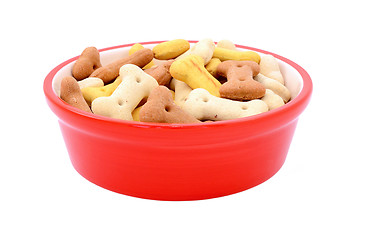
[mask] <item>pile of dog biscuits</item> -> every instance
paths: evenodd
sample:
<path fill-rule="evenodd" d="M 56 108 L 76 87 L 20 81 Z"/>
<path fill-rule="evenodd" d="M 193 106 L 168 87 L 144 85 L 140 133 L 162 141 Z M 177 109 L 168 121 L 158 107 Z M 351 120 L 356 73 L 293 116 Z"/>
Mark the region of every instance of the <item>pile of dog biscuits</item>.
<path fill-rule="evenodd" d="M 136 44 L 130 47 L 128 57 L 123 57 L 102 67 L 99 51 L 94 47 L 89 47 L 85 49 L 75 63 L 72 69 L 72 76 L 64 77 L 61 82 L 60 98 L 70 105 L 85 111 L 99 115 L 123 120 L 164 123 L 196 123 L 234 119 L 259 114 L 280 107 L 290 100 L 291 95 L 285 84 L 277 59 L 271 55 L 267 54 L 260 55 L 253 51 L 246 51 L 238 50 L 230 40 L 222 40 L 216 44 L 210 39 L 204 39 L 192 45 L 185 39 L 176 39 L 157 44 L 152 49 L 146 48 L 140 44 Z"/>

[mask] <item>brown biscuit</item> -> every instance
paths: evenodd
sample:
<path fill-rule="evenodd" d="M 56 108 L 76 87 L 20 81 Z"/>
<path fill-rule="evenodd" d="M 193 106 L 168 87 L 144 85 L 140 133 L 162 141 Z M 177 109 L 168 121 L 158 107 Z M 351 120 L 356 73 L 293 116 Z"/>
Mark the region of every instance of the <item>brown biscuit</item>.
<path fill-rule="evenodd" d="M 63 100 L 70 105 L 84 111 L 92 113 L 88 105 L 83 96 L 78 83 L 76 79 L 71 76 L 66 76 L 68 77 L 63 78 L 61 82 L 60 97 Z"/>
<path fill-rule="evenodd" d="M 100 57 L 99 52 L 95 47 L 88 47 L 82 52 L 80 56 L 76 61 L 72 69 L 72 74 L 76 80 L 82 80 L 89 77 L 94 71 L 102 66 L 100 61 Z"/>
<path fill-rule="evenodd" d="M 141 68 L 143 67 L 147 64 L 153 59 L 154 55 L 151 49 L 144 48 L 144 49 L 139 50 L 132 54 L 124 58 L 115 61 L 94 71 L 90 76 L 91 77 L 97 77 L 103 80 L 104 83 L 107 84 L 117 78 L 119 74 L 119 70 L 123 65 L 128 64 L 133 64 L 138 66 Z"/>
<path fill-rule="evenodd" d="M 159 85 L 167 85 L 169 84 L 172 77 L 169 71 L 170 67 L 174 60 L 170 60 L 158 65 L 154 66 L 148 69 L 143 70 L 148 74 L 155 78 Z"/>
<path fill-rule="evenodd" d="M 163 86 L 158 86 L 152 90 L 148 98 L 146 103 L 142 106 L 140 111 L 139 116 L 141 122 L 148 122 L 171 123 L 197 123 L 201 122 L 185 111 L 174 103 L 172 95 L 170 91 L 167 87 Z"/>
<path fill-rule="evenodd" d="M 259 71 L 259 66 L 256 62 L 250 61 L 244 61 L 228 60 L 219 64 L 217 68 L 217 73 L 222 76 L 226 77 L 228 81 L 221 86 L 219 90 L 221 97 L 230 99 L 243 101 L 244 100 L 251 100 L 260 98 L 264 96 L 266 90 L 264 86 L 260 83 L 254 80 L 252 77 L 258 75 Z"/>

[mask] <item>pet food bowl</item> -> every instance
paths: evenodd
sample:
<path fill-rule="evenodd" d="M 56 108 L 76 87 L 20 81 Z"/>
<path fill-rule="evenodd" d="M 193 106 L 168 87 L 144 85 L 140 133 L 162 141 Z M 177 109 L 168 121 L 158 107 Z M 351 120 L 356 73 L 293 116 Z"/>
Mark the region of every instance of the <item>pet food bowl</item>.
<path fill-rule="evenodd" d="M 291 101 L 276 109 L 256 115 L 238 119 L 196 124 L 177 124 L 147 123 L 114 119 L 82 111 L 67 104 L 58 97 L 61 79 L 65 76 L 70 76 L 72 67 L 78 57 L 71 58 L 54 68 L 46 77 L 44 83 L 44 91 L 48 105 L 57 116 L 70 159 L 76 171 L 89 181 L 103 188 L 119 193 L 140 198 L 160 200 L 198 200 L 219 197 L 240 192 L 253 187 L 271 178 L 283 166 L 300 115 L 308 104 L 312 91 L 312 81 L 307 72 L 297 64 L 279 55 L 255 48 L 237 45 L 238 50 L 251 50 L 261 54 L 271 54 L 278 59 L 281 71 L 292 96 Z M 99 50 L 102 66 L 127 55 L 132 43 Z M 147 48 L 152 48 L 161 41 L 140 43 Z M 198 41 L 190 41 L 192 45 Z"/>

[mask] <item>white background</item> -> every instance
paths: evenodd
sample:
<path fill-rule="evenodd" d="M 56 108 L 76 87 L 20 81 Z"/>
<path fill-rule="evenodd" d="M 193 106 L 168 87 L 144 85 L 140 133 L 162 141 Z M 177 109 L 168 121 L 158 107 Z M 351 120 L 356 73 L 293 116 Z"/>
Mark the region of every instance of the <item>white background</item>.
<path fill-rule="evenodd" d="M 1 122 L 0 203 L 0 239 L 246 239 L 366 239 L 366 202 L 365 109 L 366 65 L 365 8 L 360 1 L 230 1 L 104 1 L 9 1 L 1 6 L 0 22 L 1 26 L 1 80 L 0 103 Z M 165 202 L 139 199 L 110 192 L 88 182 L 74 170 L 69 160 L 56 117 L 47 106 L 43 92 L 43 80 L 49 71 L 61 62 L 79 54 L 87 45 L 101 48 L 134 42 L 181 38 L 198 40 L 209 37 L 214 40 L 229 39 L 236 43 L 259 48 L 280 54 L 298 63 L 311 75 L 314 85 L 313 97 L 308 107 L 301 116 L 286 162 L 280 171 L 268 181 L 247 191 L 229 196 L 210 200 L 186 202 Z"/>

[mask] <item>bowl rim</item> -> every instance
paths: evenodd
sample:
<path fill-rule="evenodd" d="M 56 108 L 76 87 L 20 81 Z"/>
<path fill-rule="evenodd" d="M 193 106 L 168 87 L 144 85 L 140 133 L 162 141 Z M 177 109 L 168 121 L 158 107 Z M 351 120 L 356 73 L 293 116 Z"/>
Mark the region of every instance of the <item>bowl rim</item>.
<path fill-rule="evenodd" d="M 264 54 L 269 54 L 293 67 L 301 76 L 303 85 L 302 88 L 296 97 L 284 105 L 278 108 L 262 113 L 246 117 L 234 119 L 210 122 L 192 123 L 188 124 L 170 123 L 154 123 L 133 121 L 111 118 L 83 111 L 66 103 L 60 98 L 57 95 L 53 89 L 53 80 L 58 71 L 70 63 L 78 59 L 80 55 L 71 58 L 63 62 L 50 71 L 47 75 L 44 80 L 43 88 L 46 98 L 58 107 L 67 111 L 75 116 L 86 117 L 93 120 L 111 123 L 112 124 L 120 124 L 143 128 L 158 128 L 175 129 L 180 128 L 184 129 L 191 128 L 201 128 L 204 126 L 208 127 L 213 126 L 220 126 L 250 123 L 261 120 L 263 121 L 277 117 L 288 112 L 296 111 L 299 106 L 303 104 L 303 109 L 297 114 L 300 114 L 310 99 L 313 87 L 312 81 L 308 73 L 300 66 L 294 62 L 280 55 L 264 50 L 239 44 L 235 44 L 236 47 L 245 50 L 255 51 Z M 116 49 L 130 47 L 137 43 L 143 45 L 158 44 L 169 40 L 161 40 L 157 41 L 151 41 L 131 43 L 114 46 L 100 49 L 98 49 L 99 52 L 103 52 Z M 191 43 L 197 43 L 197 40 L 187 40 Z"/>

